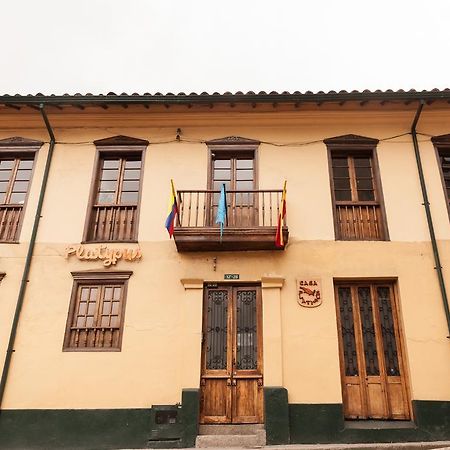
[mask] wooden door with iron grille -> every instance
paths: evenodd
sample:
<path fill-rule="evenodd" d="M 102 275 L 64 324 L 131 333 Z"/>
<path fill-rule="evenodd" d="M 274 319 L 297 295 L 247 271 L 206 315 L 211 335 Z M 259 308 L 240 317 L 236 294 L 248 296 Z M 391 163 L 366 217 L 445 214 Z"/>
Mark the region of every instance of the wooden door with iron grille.
<path fill-rule="evenodd" d="M 257 225 L 258 218 L 257 215 L 257 196 L 254 191 L 256 189 L 255 168 L 254 152 L 241 152 L 234 154 L 230 154 L 230 152 L 221 152 L 217 151 L 212 155 L 210 189 L 216 191 L 211 197 L 210 202 L 210 211 L 209 218 L 212 226 L 214 226 L 220 195 L 217 191 L 221 191 L 223 183 L 225 185 L 227 200 L 228 222 L 227 226 L 231 227 L 248 228 Z"/>
<path fill-rule="evenodd" d="M 392 283 L 372 282 L 345 283 L 337 283 L 335 289 L 338 323 L 344 414 L 347 419 L 389 419 L 410 420 L 410 413 L 405 368 L 394 287 Z"/>
<path fill-rule="evenodd" d="M 237 423 L 263 423 L 263 381 L 262 358 L 262 311 L 260 286 L 253 286 L 209 285 L 204 288 L 204 313 L 203 324 L 200 422 L 206 424 Z"/>

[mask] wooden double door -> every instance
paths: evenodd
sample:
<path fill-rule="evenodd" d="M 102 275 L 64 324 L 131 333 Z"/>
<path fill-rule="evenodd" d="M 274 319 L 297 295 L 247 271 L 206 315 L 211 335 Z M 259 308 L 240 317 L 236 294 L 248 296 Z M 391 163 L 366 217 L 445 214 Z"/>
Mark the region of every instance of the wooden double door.
<path fill-rule="evenodd" d="M 339 282 L 335 288 L 338 322 L 340 355 L 344 414 L 347 419 L 392 419 L 410 420 L 410 412 L 404 358 L 394 286 L 392 283 L 378 282 L 366 282 L 351 283 Z"/>
<path fill-rule="evenodd" d="M 200 421 L 204 424 L 245 423 L 263 423 L 263 379 L 262 356 L 262 316 L 261 293 L 259 286 L 206 285 L 204 291 L 203 336 L 202 345 L 201 396 Z"/>

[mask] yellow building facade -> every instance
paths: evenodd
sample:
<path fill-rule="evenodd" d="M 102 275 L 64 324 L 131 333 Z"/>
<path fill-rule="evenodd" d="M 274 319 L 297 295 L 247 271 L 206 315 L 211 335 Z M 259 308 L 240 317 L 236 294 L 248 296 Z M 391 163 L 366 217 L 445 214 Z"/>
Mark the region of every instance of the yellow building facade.
<path fill-rule="evenodd" d="M 204 425 L 261 425 L 268 443 L 361 442 L 450 439 L 450 356 L 448 300 L 450 273 L 449 176 L 450 152 L 448 92 L 289 94 L 170 96 L 1 97 L 0 118 L 0 237 L 0 350 L 3 367 L 0 421 L 0 448 L 125 448 L 193 446 Z M 165 227 L 173 179 L 177 213 L 171 239 Z M 224 185 L 227 207 L 221 236 L 219 211 Z M 281 214 L 286 180 L 286 215 Z M 277 229 L 283 243 L 276 246 Z"/>

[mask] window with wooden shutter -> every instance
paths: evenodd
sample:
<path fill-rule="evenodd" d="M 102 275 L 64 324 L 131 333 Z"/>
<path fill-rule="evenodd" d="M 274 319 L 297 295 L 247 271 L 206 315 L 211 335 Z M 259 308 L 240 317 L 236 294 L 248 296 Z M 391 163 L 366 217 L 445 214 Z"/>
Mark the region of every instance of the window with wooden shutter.
<path fill-rule="evenodd" d="M 35 153 L 42 144 L 41 142 L 18 138 L 12 138 L 8 139 L 0 140 L 0 242 L 14 242 L 18 241 L 26 202 L 27 198 L 34 165 Z"/>
<path fill-rule="evenodd" d="M 375 153 L 377 140 L 350 135 L 324 140 L 329 150 L 332 194 L 333 198 L 336 239 L 341 240 L 384 240 L 388 239 L 377 163 Z"/>
<path fill-rule="evenodd" d="M 103 351 L 107 350 L 116 351 L 121 350 L 127 282 L 132 273 L 128 271 L 107 273 L 101 272 L 73 272 L 74 282 L 64 342 L 64 350 L 73 351 Z"/>
<path fill-rule="evenodd" d="M 96 141 L 96 145 L 99 150 L 97 165 L 91 198 L 91 208 L 85 232 L 85 241 L 92 242 L 102 242 L 117 241 L 128 242 L 137 240 L 138 221 L 142 174 L 143 154 L 147 141 L 118 136 L 120 137 Z"/>
<path fill-rule="evenodd" d="M 446 196 L 447 203 L 450 212 L 450 150 L 445 151 L 441 151 L 439 155 L 440 159 L 442 174 L 443 183 Z"/>
<path fill-rule="evenodd" d="M 450 134 L 438 136 L 432 138 L 432 142 L 433 142 L 435 146 L 438 159 L 439 168 L 445 196 L 449 217 L 450 219 Z"/>
<path fill-rule="evenodd" d="M 258 198 L 259 192 L 257 188 L 258 182 L 257 178 L 256 157 L 259 142 L 241 138 L 225 138 L 207 142 L 210 153 L 210 164 L 209 189 L 213 192 L 210 199 L 209 222 L 210 226 L 216 226 L 215 221 L 220 197 L 220 193 L 223 183 L 226 189 L 228 209 L 227 226 L 249 228 L 258 225 Z M 266 193 L 267 197 L 272 201 L 271 194 Z M 261 193 L 262 200 L 264 200 L 264 193 Z"/>

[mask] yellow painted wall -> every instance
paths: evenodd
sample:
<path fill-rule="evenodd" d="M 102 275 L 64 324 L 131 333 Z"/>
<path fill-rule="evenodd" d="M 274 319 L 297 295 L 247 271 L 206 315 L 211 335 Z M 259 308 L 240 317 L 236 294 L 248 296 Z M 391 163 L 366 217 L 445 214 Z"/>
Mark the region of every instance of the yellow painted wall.
<path fill-rule="evenodd" d="M 378 156 L 391 242 L 335 242 L 327 154 L 323 139 L 350 133 L 382 139 L 408 132 L 414 112 L 414 105 L 405 110 L 371 108 L 282 111 L 229 109 L 156 112 L 116 109 L 110 111 L 56 112 L 49 114 L 59 143 L 55 149 L 38 237 L 3 408 L 103 408 L 142 407 L 179 402 L 182 388 L 198 386 L 200 326 L 196 327 L 200 314 L 201 291 L 185 290 L 180 279 L 192 278 L 219 282 L 225 273 L 240 273 L 241 281 L 258 281 L 267 276 L 280 276 L 286 281 L 280 291 L 282 369 L 265 366 L 266 373 L 279 373 L 291 403 L 341 403 L 341 396 L 333 277 L 397 277 L 409 372 L 412 399 L 450 400 L 450 344 L 433 259 L 410 135 L 379 143 Z M 138 241 L 144 255 L 140 262 L 119 262 L 116 270 L 132 270 L 126 305 L 122 352 L 61 352 L 72 285 L 71 271 L 103 269 L 100 263 L 64 258 L 65 246 L 81 242 L 95 157 L 94 140 L 120 134 L 150 140 L 145 159 Z M 170 177 L 178 189 L 206 189 L 207 145 L 197 142 L 156 144 L 173 139 L 179 126 L 184 139 L 195 141 L 235 135 L 263 141 L 258 151 L 260 189 L 281 189 L 283 179 L 288 179 L 288 206 L 289 244 L 285 252 L 252 252 L 179 254 L 164 228 Z M 5 352 L 47 152 L 47 143 L 39 152 L 19 244 L 0 244 L 0 272 L 8 273 L 0 285 L 0 355 Z M 434 149 L 428 136 L 420 136 L 421 153 L 448 291 L 450 287 L 450 226 Z M 0 114 L 0 139 L 17 135 L 49 141 L 37 112 Z M 321 277 L 324 303 L 317 309 L 300 308 L 296 301 L 296 277 Z M 424 111 L 418 131 L 435 135 L 449 133 L 450 110 Z M 213 271 L 213 257 L 217 257 L 217 269 Z M 263 300 L 271 295 L 263 288 Z M 290 144 L 281 147 L 267 142 Z"/>

